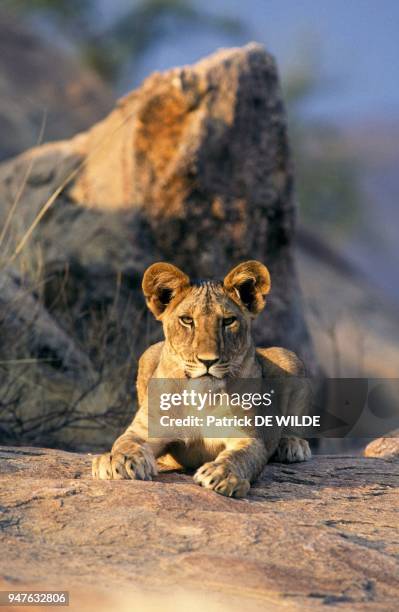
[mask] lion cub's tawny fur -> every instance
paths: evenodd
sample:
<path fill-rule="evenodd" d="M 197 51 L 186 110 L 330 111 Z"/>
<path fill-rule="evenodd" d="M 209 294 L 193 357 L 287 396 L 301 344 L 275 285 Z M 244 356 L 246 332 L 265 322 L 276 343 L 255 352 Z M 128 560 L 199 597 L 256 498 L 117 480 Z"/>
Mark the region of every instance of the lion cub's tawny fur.
<path fill-rule="evenodd" d="M 143 290 L 149 308 L 163 324 L 165 340 L 148 348 L 140 359 L 137 384 L 139 408 L 131 425 L 115 442 L 110 452 L 93 459 L 93 477 L 103 479 L 151 479 L 157 472 L 156 459 L 167 455 L 184 467 L 196 470 L 194 477 L 196 483 L 224 495 L 239 497 L 245 496 L 254 481 L 272 456 L 281 461 L 302 461 L 310 458 L 310 450 L 306 441 L 295 438 L 280 438 L 275 435 L 265 439 L 259 437 L 216 439 L 150 439 L 148 433 L 148 383 L 151 378 L 195 378 L 206 375 L 218 378 L 257 378 L 277 376 L 303 376 L 303 365 L 293 353 L 282 348 L 255 348 L 251 335 L 251 321 L 265 306 L 265 295 L 270 291 L 270 279 L 267 267 L 256 261 L 249 261 L 235 267 L 222 282 L 211 281 L 191 282 L 188 276 L 171 264 L 163 263 L 154 264 L 144 273 Z"/>

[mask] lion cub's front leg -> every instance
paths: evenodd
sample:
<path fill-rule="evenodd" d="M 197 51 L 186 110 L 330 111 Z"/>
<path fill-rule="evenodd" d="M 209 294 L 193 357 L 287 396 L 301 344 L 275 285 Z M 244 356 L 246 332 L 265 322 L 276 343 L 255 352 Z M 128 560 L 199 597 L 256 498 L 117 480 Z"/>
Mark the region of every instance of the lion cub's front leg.
<path fill-rule="evenodd" d="M 199 468 L 194 476 L 194 480 L 197 484 L 223 495 L 231 497 L 244 497 L 249 491 L 251 482 L 255 480 L 266 464 L 270 456 L 275 449 L 277 443 L 269 448 L 261 441 L 257 439 L 229 439 L 225 441 L 226 449 L 219 454 L 214 461 L 206 463 Z"/>
<path fill-rule="evenodd" d="M 136 479 L 143 480 L 152 480 L 152 477 L 157 474 L 156 462 L 151 449 L 144 444 L 131 444 L 124 450 L 114 447 L 111 451 L 94 458 L 92 465 L 92 474 L 94 478 L 106 480 Z"/>
<path fill-rule="evenodd" d="M 148 444 L 128 428 L 129 429 L 116 440 L 112 448 L 111 452 L 105 453 L 93 459 L 92 468 L 92 474 L 94 478 L 107 480 L 112 479 L 116 480 L 125 479 L 151 480 L 157 473 L 156 460 L 153 452 L 149 444 Z"/>
<path fill-rule="evenodd" d="M 290 463 L 303 462 L 309 460 L 312 455 L 309 444 L 305 439 L 292 436 L 290 437 L 285 437 L 281 438 L 273 458 L 274 461 L 284 463 Z"/>
<path fill-rule="evenodd" d="M 220 462 L 216 461 L 206 463 L 198 469 L 194 476 L 194 481 L 198 484 L 206 488 L 213 490 L 217 493 L 230 497 L 245 497 L 250 488 L 250 481 L 237 475 L 235 470 L 226 462 Z"/>

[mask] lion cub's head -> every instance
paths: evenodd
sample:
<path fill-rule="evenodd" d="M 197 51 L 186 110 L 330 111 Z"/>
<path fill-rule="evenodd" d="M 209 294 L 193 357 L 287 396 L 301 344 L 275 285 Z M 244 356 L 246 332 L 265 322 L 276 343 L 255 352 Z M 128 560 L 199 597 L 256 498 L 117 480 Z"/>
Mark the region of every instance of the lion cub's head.
<path fill-rule="evenodd" d="M 237 375 L 245 355 L 252 345 L 250 330 L 251 321 L 263 308 L 265 304 L 264 296 L 270 291 L 270 278 L 267 268 L 257 261 L 249 261 L 239 265 L 229 272 L 223 281 L 206 281 L 192 282 L 187 275 L 175 266 L 165 263 L 154 263 L 145 272 L 142 285 L 148 306 L 158 320 L 162 320 L 166 341 L 176 357 L 180 360 L 184 371 L 189 378 L 196 378 L 208 374 L 218 378 Z"/>

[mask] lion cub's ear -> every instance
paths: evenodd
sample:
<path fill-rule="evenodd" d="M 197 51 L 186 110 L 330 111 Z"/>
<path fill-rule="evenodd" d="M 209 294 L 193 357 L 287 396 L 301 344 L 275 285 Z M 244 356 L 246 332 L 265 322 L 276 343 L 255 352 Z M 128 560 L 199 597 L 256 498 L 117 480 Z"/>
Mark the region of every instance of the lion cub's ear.
<path fill-rule="evenodd" d="M 226 290 L 235 301 L 244 306 L 252 315 L 256 315 L 264 308 L 265 304 L 264 296 L 269 293 L 271 284 L 270 275 L 267 268 L 261 263 L 255 260 L 251 260 L 238 265 L 229 272 L 224 280 L 224 286 Z"/>
<path fill-rule="evenodd" d="M 157 319 L 161 318 L 163 313 L 170 302 L 179 292 L 190 285 L 189 277 L 174 265 L 162 262 L 152 264 L 145 272 L 142 283 L 142 287 L 148 307 L 153 313 Z"/>

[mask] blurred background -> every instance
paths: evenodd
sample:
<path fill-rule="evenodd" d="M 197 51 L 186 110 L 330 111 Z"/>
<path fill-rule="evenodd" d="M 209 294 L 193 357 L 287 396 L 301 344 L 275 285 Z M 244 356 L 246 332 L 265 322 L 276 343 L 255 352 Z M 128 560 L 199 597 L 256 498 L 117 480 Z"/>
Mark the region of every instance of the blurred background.
<path fill-rule="evenodd" d="M 394 0 L 331 1 L 327 0 L 201 0 L 2 0 L 0 18 L 0 160 L 4 160 L 36 144 L 42 128 L 41 141 L 68 138 L 90 126 L 111 111 L 116 99 L 138 85 L 151 72 L 194 62 L 220 47 L 240 45 L 253 40 L 264 44 L 278 62 L 288 116 L 290 141 L 295 162 L 299 211 L 297 242 L 297 263 L 306 305 L 306 313 L 316 350 L 325 371 L 332 376 L 398 376 L 399 366 L 399 238 L 399 4 Z"/>
<path fill-rule="evenodd" d="M 399 209 L 397 205 L 399 153 L 399 5 L 395 0 L 351 2 L 344 1 L 282 0 L 221 0 L 217 2 L 182 0 L 4 0 L 1 45 L 0 117 L 3 135 L 0 154 L 3 159 L 35 144 L 44 109 L 48 112 L 44 141 L 67 136 L 88 126 L 112 107 L 113 101 L 136 86 L 152 71 L 193 62 L 222 46 L 241 45 L 251 40 L 263 43 L 277 58 L 282 80 L 291 128 L 291 140 L 296 159 L 301 220 L 305 227 L 315 227 L 393 300 L 399 300 L 399 284 L 397 280 Z M 59 82 L 69 81 L 69 99 L 60 100 L 56 93 Z M 56 46 L 64 61 L 61 65 L 41 47 L 47 45 Z M 73 62 L 80 65 L 79 78 L 73 70 Z"/>

